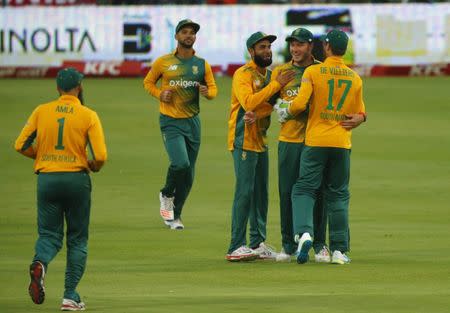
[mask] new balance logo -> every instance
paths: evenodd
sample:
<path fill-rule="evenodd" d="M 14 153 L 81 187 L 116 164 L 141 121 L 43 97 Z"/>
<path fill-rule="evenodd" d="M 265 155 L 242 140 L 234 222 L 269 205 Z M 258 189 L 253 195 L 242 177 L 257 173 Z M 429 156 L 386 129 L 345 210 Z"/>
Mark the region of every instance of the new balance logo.
<path fill-rule="evenodd" d="M 173 71 L 177 69 L 177 65 L 176 64 L 174 65 L 170 65 L 168 69 L 168 71 Z"/>

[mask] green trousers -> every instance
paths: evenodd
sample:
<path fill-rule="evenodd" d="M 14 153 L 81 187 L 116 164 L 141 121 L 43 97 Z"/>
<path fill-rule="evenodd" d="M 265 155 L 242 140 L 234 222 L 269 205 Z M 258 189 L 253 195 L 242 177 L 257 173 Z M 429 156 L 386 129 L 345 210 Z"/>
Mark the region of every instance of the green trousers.
<path fill-rule="evenodd" d="M 246 236 L 247 222 L 250 221 L 250 247 L 254 248 L 258 247 L 260 243 L 265 241 L 266 237 L 266 229 L 268 206 L 268 152 L 254 152 L 236 148 L 232 153 L 234 161 L 234 166 L 236 181 L 232 211 L 231 240 L 228 252 L 229 254 L 241 246 L 246 245 Z"/>
<path fill-rule="evenodd" d="M 324 205 L 329 218 L 330 247 L 331 251 L 337 250 L 344 252 L 349 251 L 349 238 L 348 211 L 350 194 L 348 189 L 350 172 L 350 149 L 326 147 L 313 147 L 305 146 L 301 156 L 299 178 L 295 184 L 292 191 L 292 196 L 294 223 L 294 234 L 302 235 L 305 231 L 313 235 L 313 210 L 319 190 L 323 184 L 324 201 Z"/>
<path fill-rule="evenodd" d="M 165 148 L 169 158 L 170 164 L 167 173 L 165 184 L 161 191 L 163 195 L 170 197 L 175 196 L 174 219 L 180 218 L 184 204 L 187 198 L 193 184 L 195 172 L 195 165 L 200 147 L 201 133 L 201 125 L 198 115 L 190 118 L 180 118 L 178 119 L 160 114 L 160 126 Z"/>
<path fill-rule="evenodd" d="M 64 233 L 64 219 L 66 222 L 66 235 L 67 259 L 65 277 L 65 285 L 64 298 L 80 301 L 76 288 L 85 270 L 87 255 L 88 232 L 90 215 L 91 197 L 91 183 L 89 175 L 86 172 L 66 173 L 39 173 L 37 181 L 38 232 L 39 236 L 35 245 L 35 255 L 33 261 L 37 260 L 43 263 L 46 269 L 61 248 L 63 243 Z"/>
<path fill-rule="evenodd" d="M 279 141 L 278 148 L 278 181 L 280 205 L 280 221 L 282 242 L 282 246 L 285 252 L 292 255 L 296 250 L 298 244 L 294 241 L 293 220 L 292 203 L 291 199 L 292 189 L 298 178 L 300 166 L 300 160 L 304 145 L 303 143 L 294 143 Z M 314 240 L 313 244 L 315 252 L 318 253 L 326 243 L 325 242 L 326 238 L 327 216 L 322 203 L 322 194 L 318 193 L 317 200 L 313 212 L 314 236 Z"/>

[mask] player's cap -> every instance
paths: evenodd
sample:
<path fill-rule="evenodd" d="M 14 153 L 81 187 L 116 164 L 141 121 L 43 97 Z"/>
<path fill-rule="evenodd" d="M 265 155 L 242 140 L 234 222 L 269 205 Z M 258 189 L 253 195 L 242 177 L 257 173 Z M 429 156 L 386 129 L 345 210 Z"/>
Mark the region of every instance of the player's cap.
<path fill-rule="evenodd" d="M 265 40 L 269 40 L 270 43 L 274 42 L 277 38 L 275 35 L 269 35 L 260 31 L 254 33 L 247 39 L 246 43 L 247 49 L 251 48 L 257 43 L 260 41 Z"/>
<path fill-rule="evenodd" d="M 293 41 L 294 40 L 301 42 L 313 43 L 313 34 L 308 30 L 304 28 L 297 28 L 292 32 L 290 36 L 286 37 L 286 41 L 289 42 Z"/>
<path fill-rule="evenodd" d="M 189 19 L 183 19 L 177 24 L 176 29 L 176 33 L 177 33 L 183 28 L 188 26 L 193 27 L 193 28 L 196 34 L 199 31 L 200 27 L 200 25 L 196 23 Z"/>
<path fill-rule="evenodd" d="M 328 43 L 334 48 L 344 51 L 346 51 L 349 39 L 346 33 L 340 30 L 338 30 L 334 29 L 329 32 L 325 35 L 320 36 L 320 40 Z"/>
<path fill-rule="evenodd" d="M 68 67 L 70 68 L 65 68 L 59 71 L 57 74 L 56 78 L 57 86 L 64 91 L 68 91 L 80 85 L 84 75 L 79 72 L 76 69 Z"/>

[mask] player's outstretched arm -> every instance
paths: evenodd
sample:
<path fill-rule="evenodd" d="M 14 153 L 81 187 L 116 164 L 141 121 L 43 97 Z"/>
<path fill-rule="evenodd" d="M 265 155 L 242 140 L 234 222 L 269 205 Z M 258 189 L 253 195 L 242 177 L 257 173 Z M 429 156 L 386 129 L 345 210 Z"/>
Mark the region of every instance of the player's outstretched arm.
<path fill-rule="evenodd" d="M 234 91 L 239 102 L 245 111 L 254 111 L 260 106 L 267 102 L 270 97 L 280 90 L 281 86 L 277 81 L 272 81 L 265 87 L 259 91 L 255 93 L 253 91 L 252 84 L 252 80 L 249 76 L 252 74 L 248 73 L 244 73 L 236 72 L 233 78 L 232 87 Z"/>
<path fill-rule="evenodd" d="M 312 78 L 311 74 L 309 70 L 311 68 L 307 68 L 304 73 L 301 81 L 301 85 L 298 94 L 294 99 L 291 104 L 288 111 L 291 115 L 295 116 L 300 113 L 306 110 L 313 91 L 312 84 Z"/>
<path fill-rule="evenodd" d="M 356 102 L 357 108 L 356 108 L 358 113 L 352 114 L 348 114 L 346 115 L 347 119 L 341 122 L 342 127 L 348 130 L 350 130 L 357 127 L 361 124 L 367 120 L 367 116 L 363 99 L 362 92 L 362 83 L 361 79 L 358 80 L 359 86 L 359 87 L 356 94 Z"/>

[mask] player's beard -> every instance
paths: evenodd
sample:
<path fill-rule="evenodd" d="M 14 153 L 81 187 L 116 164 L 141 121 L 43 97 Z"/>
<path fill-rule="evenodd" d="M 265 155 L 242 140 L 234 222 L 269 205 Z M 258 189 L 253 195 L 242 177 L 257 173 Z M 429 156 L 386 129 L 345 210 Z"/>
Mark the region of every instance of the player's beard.
<path fill-rule="evenodd" d="M 188 44 L 185 43 L 181 41 L 179 43 L 181 47 L 185 48 L 186 49 L 190 49 L 192 48 L 194 43 Z"/>
<path fill-rule="evenodd" d="M 264 58 L 260 56 L 255 54 L 254 59 L 255 64 L 260 67 L 264 68 L 270 66 L 272 63 L 272 57 L 271 55 L 269 59 L 264 59 Z"/>

